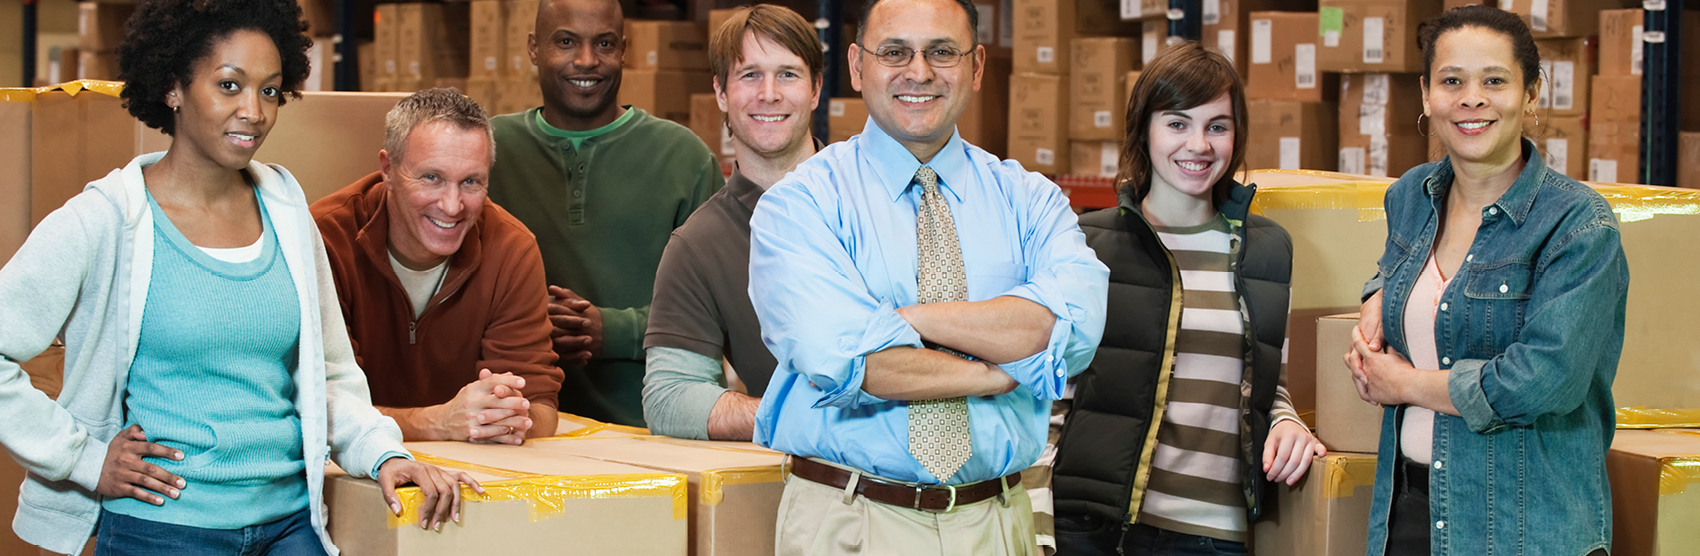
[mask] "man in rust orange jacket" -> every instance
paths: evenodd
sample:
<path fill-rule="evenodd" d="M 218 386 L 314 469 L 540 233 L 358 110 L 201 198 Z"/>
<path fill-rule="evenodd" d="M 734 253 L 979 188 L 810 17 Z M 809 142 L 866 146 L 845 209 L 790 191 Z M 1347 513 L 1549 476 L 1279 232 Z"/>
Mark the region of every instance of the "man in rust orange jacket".
<path fill-rule="evenodd" d="M 442 440 L 519 444 L 526 438 L 554 434 L 557 398 L 563 377 L 551 342 L 543 264 L 534 236 L 517 219 L 485 198 L 495 147 L 484 109 L 453 89 L 430 89 L 405 98 L 387 115 L 384 149 L 379 152 L 380 170 L 312 204 L 311 209 L 326 244 L 341 304 L 360 367 L 367 373 L 374 405 L 398 422 L 407 441 Z"/>

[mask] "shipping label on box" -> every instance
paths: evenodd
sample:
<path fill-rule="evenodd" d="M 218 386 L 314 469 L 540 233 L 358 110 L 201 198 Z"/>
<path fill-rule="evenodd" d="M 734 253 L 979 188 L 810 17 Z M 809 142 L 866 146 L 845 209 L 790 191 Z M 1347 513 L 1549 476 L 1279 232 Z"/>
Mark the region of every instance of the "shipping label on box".
<path fill-rule="evenodd" d="M 1158 18 L 1166 20 L 1168 4 L 1162 0 L 1119 0 L 1119 17 L 1124 20 L 1138 20 Z M 1206 9 L 1212 4 L 1220 4 L 1221 0 L 1206 0 Z M 1084 1 L 1095 1 L 1093 0 L 1081 0 Z"/>
<path fill-rule="evenodd" d="M 1521 16 L 1536 38 L 1580 37 L 1598 34 L 1600 11 L 1624 7 L 1625 3 L 1620 0 L 1517 0 L 1506 5 L 1502 2 L 1501 8 Z"/>
<path fill-rule="evenodd" d="M 1540 129 L 1535 136 L 1535 141 L 1544 157 L 1545 166 L 1577 180 L 1586 180 L 1588 163 L 1586 155 L 1588 136 L 1586 129 L 1587 122 L 1585 116 L 1563 116 L 1541 121 Z"/>
<path fill-rule="evenodd" d="M 696 22 L 682 21 L 650 21 L 628 20 L 625 25 L 626 41 L 626 69 L 669 70 L 708 70 L 706 26 Z"/>
<path fill-rule="evenodd" d="M 483 496 L 462 488 L 461 522 L 446 524 L 441 531 L 427 531 L 414 525 L 421 500 L 416 487 L 398 489 L 407 520 L 391 515 L 374 480 L 352 478 L 332 466 L 326 469 L 325 494 L 330 510 L 329 533 L 346 553 L 375 556 L 406 555 L 448 555 L 522 552 L 542 546 L 568 546 L 589 553 L 633 553 L 684 556 L 688 551 L 688 483 L 682 474 L 538 450 L 533 441 L 521 446 L 480 445 L 461 442 L 418 442 L 405 445 L 421 461 L 472 474 L 487 491 Z"/>
<path fill-rule="evenodd" d="M 1613 554 L 1633 556 L 1655 556 L 1691 553 L 1700 543 L 1700 529 L 1693 526 L 1700 521 L 1700 429 L 1665 429 L 1661 430 L 1617 430 L 1606 459 L 1612 506 Z"/>
<path fill-rule="evenodd" d="M 111 3 L 82 1 L 78 3 L 78 50 L 83 52 L 100 53 L 113 53 L 124 38 L 126 22 L 136 9 L 136 3 Z"/>
<path fill-rule="evenodd" d="M 1280 100 L 1250 100 L 1248 104 L 1248 122 L 1250 126 L 1245 161 L 1249 169 L 1285 169 L 1332 170 L 1336 169 L 1339 130 L 1337 104 L 1330 102 L 1303 102 Z"/>
<path fill-rule="evenodd" d="M 1587 114 L 1589 97 L 1590 78 L 1593 74 L 1598 48 L 1597 38 L 1591 37 L 1543 39 L 1535 41 L 1540 55 L 1543 75 L 1541 94 L 1538 104 L 1544 115 L 1559 116 L 1581 116 Z"/>
<path fill-rule="evenodd" d="M 1247 83 L 1256 85 L 1247 88 L 1247 99 L 1291 100 L 1313 102 L 1336 99 L 1338 91 L 1337 78 L 1334 74 L 1319 73 L 1317 64 L 1318 18 L 1316 13 L 1256 12 L 1250 14 L 1251 39 Z"/>
<path fill-rule="evenodd" d="M 1075 140 L 1120 140 L 1125 123 L 1127 103 L 1123 95 L 1125 84 L 1121 82 L 1135 66 L 1137 41 L 1130 38 L 1085 38 L 1072 41 L 1073 55 L 1070 78 L 1070 137 Z"/>
<path fill-rule="evenodd" d="M 843 141 L 862 132 L 868 121 L 868 113 L 863 98 L 833 98 L 828 100 L 829 143 Z"/>
<path fill-rule="evenodd" d="M 1341 153 L 1338 163 L 1341 172 L 1386 177 L 1396 177 L 1426 161 L 1427 140 L 1417 129 L 1416 115 L 1422 113 L 1421 89 L 1416 74 L 1370 74 L 1341 76 L 1340 126 L 1339 137 Z"/>
<path fill-rule="evenodd" d="M 1048 174 L 1062 174 L 1068 170 L 1068 79 L 1064 76 L 1024 73 L 1017 73 L 1011 77 L 1010 128 L 1010 158 L 1020 162 L 1027 170 Z"/>
<path fill-rule="evenodd" d="M 476 0 L 471 3 L 470 54 L 468 76 L 493 80 L 503 74 L 503 58 L 504 34 L 507 29 L 503 4 L 498 0 Z"/>
<path fill-rule="evenodd" d="M 1598 74 L 1612 76 L 1640 75 L 1642 72 L 1643 32 L 1644 12 L 1639 9 L 1624 9 L 1620 10 L 1603 10 L 1599 14 Z"/>
<path fill-rule="evenodd" d="M 1366 552 L 1371 501 L 1375 476 L 1376 456 L 1372 454 L 1339 453 L 1331 450 L 1328 456 L 1314 458 L 1306 476 L 1297 485 L 1274 484 L 1275 507 L 1255 524 L 1252 537 L 1256 554 L 1324 556 L 1361 556 Z"/>
<path fill-rule="evenodd" d="M 1318 28 L 1322 41 L 1318 53 L 1319 70 L 1326 72 L 1421 72 L 1421 54 L 1416 47 L 1416 28 L 1421 22 L 1441 13 L 1441 0 L 1320 0 L 1318 16 Z"/>

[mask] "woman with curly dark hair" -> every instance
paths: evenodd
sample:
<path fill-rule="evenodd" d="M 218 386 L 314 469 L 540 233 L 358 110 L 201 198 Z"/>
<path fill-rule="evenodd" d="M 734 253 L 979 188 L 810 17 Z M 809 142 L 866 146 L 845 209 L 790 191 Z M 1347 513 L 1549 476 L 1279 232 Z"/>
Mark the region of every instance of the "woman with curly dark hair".
<path fill-rule="evenodd" d="M 372 408 L 363 373 L 354 362 L 323 245 L 299 184 L 284 168 L 252 161 L 288 97 L 296 97 L 309 68 L 301 12 L 294 0 L 147 0 L 138 7 L 118 52 L 127 108 L 138 119 L 173 136 L 169 151 L 143 155 L 95 182 L 41 222 L 0 274 L 0 417 L 0 442 L 31 474 L 22 486 L 14 528 L 22 539 L 56 552 L 78 553 L 98 523 L 97 554 L 335 554 L 324 525 L 321 464 L 328 456 L 353 476 L 376 476 L 394 513 L 401 513 L 394 485 L 415 482 L 425 494 L 419 524 L 432 527 L 458 515 L 459 481 L 481 490 L 470 477 L 412 461 L 395 424 Z M 65 389 L 56 401 L 34 390 L 17 364 L 43 351 L 57 334 L 66 341 Z"/>

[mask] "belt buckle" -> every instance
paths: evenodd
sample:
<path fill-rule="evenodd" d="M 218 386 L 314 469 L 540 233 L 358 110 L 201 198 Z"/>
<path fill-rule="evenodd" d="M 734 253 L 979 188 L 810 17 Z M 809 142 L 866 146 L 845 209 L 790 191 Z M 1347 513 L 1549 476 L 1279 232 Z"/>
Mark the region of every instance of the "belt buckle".
<path fill-rule="evenodd" d="M 947 513 L 953 510 L 957 502 L 957 485 L 939 485 L 932 487 L 916 486 L 915 508 L 935 513 Z M 949 490 L 949 500 L 946 508 L 938 511 L 926 510 L 922 507 L 922 494 L 928 488 L 937 488 Z"/>

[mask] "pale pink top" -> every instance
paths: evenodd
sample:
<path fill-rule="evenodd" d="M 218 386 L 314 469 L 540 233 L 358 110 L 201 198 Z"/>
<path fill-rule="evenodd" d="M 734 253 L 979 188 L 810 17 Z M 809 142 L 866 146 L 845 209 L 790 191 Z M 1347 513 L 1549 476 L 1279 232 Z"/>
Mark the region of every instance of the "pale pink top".
<path fill-rule="evenodd" d="M 1441 275 L 1432 253 L 1414 285 L 1403 313 L 1403 320 L 1407 350 L 1411 364 L 1417 369 L 1440 369 L 1434 332 L 1436 316 L 1442 294 L 1451 280 Z M 1412 405 L 1405 408 L 1400 437 L 1400 451 L 1406 458 L 1423 465 L 1429 465 L 1432 461 L 1434 411 Z"/>

